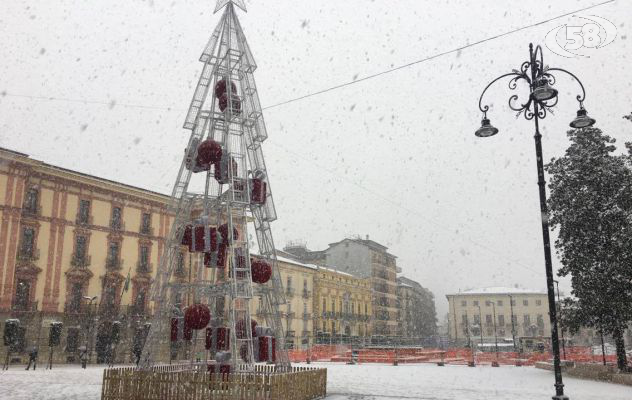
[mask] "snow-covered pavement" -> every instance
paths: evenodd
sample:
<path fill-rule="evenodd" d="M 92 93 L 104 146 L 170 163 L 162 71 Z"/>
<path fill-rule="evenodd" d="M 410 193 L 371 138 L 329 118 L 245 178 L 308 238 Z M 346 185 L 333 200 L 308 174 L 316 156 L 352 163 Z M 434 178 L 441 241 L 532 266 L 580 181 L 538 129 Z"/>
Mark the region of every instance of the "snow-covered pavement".
<path fill-rule="evenodd" d="M 402 365 L 398 366 L 373 364 L 351 366 L 343 364 L 325 363 L 314 363 L 310 366 L 320 366 L 328 368 L 328 400 L 381 400 L 404 399 L 449 400 L 526 400 L 549 399 L 553 393 L 553 377 L 550 372 L 528 367 L 519 368 L 504 366 L 500 368 L 453 366 L 438 367 L 432 364 Z M 100 398 L 103 367 L 94 366 L 84 370 L 76 366 L 59 366 L 50 371 L 39 369 L 33 373 L 13 365 L 10 371 L 0 371 L 0 400 L 59 400 L 63 399 L 96 400 Z M 565 377 L 566 390 L 571 400 L 632 400 L 632 387 L 577 379 Z"/>

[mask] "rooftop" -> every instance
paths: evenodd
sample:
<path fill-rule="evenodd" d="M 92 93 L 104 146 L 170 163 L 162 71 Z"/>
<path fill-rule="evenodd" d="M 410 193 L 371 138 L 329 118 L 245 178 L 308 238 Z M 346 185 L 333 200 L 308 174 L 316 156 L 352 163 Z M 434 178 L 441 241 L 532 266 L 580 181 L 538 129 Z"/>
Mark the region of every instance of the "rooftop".
<path fill-rule="evenodd" d="M 491 287 L 477 288 L 464 290 L 457 293 L 448 294 L 445 296 L 470 295 L 479 295 L 516 294 L 546 294 L 546 291 L 542 290 L 529 289 L 523 288 L 510 287 L 496 286 Z"/>

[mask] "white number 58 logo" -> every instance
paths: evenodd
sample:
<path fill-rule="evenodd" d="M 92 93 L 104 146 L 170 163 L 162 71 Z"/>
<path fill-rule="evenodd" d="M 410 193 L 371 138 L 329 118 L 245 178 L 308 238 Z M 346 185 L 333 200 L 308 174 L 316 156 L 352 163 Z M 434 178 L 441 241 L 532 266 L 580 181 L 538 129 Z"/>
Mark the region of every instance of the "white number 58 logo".
<path fill-rule="evenodd" d="M 616 28 L 614 24 L 606 19 L 595 16 L 575 16 L 591 21 L 580 26 L 564 25 L 559 26 L 550 31 L 546 36 L 545 41 L 547 48 L 558 55 L 566 57 L 577 57 L 577 56 L 590 57 L 587 55 L 575 52 L 583 47 L 589 49 L 601 48 L 611 43 L 616 38 L 617 34 Z"/>

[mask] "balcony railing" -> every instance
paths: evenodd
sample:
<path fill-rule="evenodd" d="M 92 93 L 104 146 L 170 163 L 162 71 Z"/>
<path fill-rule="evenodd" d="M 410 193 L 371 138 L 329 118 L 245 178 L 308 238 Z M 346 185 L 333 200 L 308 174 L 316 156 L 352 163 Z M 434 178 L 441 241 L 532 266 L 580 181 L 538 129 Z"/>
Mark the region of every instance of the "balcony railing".
<path fill-rule="evenodd" d="M 138 273 L 151 273 L 153 270 L 153 264 L 149 263 L 144 263 L 139 261 L 137 264 L 137 268 L 136 269 Z"/>
<path fill-rule="evenodd" d="M 23 207 L 21 213 L 23 217 L 32 217 L 36 216 L 41 215 L 41 207 L 42 206 L 38 205 L 34 207 Z"/>
<path fill-rule="evenodd" d="M 119 231 L 123 231 L 125 230 L 125 226 L 124 222 L 120 221 L 116 221 L 112 220 L 110 223 L 110 227 L 112 230 Z"/>
<path fill-rule="evenodd" d="M 91 265 L 91 256 L 81 255 L 77 254 L 73 254 L 71 260 L 71 265 L 75 267 L 83 268 L 87 267 Z"/>
<path fill-rule="evenodd" d="M 139 230 L 139 233 L 142 235 L 153 236 L 153 231 L 154 233 L 153 227 L 145 226 L 141 226 Z"/>
<path fill-rule="evenodd" d="M 35 249 L 26 247 L 27 248 L 20 248 L 17 253 L 15 258 L 19 261 L 26 261 L 26 262 L 39 260 L 40 256 L 40 252 L 39 249 Z"/>
<path fill-rule="evenodd" d="M 82 226 L 93 225 L 93 218 L 91 215 L 85 216 L 83 216 L 77 213 L 75 223 L 78 225 Z"/>
<path fill-rule="evenodd" d="M 109 269 L 118 270 L 122 269 L 123 264 L 123 260 L 119 258 L 109 257 L 107 257 L 105 263 L 106 268 Z"/>

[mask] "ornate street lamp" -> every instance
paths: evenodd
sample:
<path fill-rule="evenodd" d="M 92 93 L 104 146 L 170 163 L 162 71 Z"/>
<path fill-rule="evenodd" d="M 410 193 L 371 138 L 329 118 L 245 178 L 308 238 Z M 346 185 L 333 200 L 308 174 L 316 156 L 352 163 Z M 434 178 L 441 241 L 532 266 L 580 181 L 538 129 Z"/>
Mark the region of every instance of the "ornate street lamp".
<path fill-rule="evenodd" d="M 553 277 L 548 220 L 549 222 L 544 174 L 541 138 L 539 127 L 539 120 L 545 118 L 547 114 L 558 102 L 558 91 L 552 87 L 556 81 L 552 73 L 558 71 L 568 74 L 578 82 L 581 89 L 581 94 L 576 96 L 579 106 L 576 118 L 570 123 L 571 127 L 579 129 L 592 126 L 596 121 L 589 117 L 583 105 L 585 94 L 584 86 L 578 78 L 569 71 L 559 68 L 551 68 L 544 64 L 542 50 L 539 44 L 535 49 L 531 43 L 529 49 L 530 56 L 529 60 L 522 63 L 520 69 L 500 76 L 489 83 L 485 88 L 479 99 L 479 108 L 483 114 L 482 126 L 474 133 L 479 137 L 486 137 L 495 135 L 498 131 L 490 122 L 487 116 L 489 105 L 482 106 L 483 97 L 490 86 L 501 79 L 511 77 L 508 84 L 510 90 L 516 90 L 518 81 L 525 81 L 529 86 L 530 90 L 528 99 L 524 104 L 517 103 L 518 95 L 512 95 L 509 99 L 509 107 L 529 120 L 533 120 L 535 125 L 535 134 L 536 154 L 542 229 L 549 310 L 551 325 L 551 339 L 554 358 L 554 365 L 556 394 L 553 400 L 569 400 L 564 394 L 564 389 L 560 364 L 560 357 L 555 296 L 553 284 Z"/>

